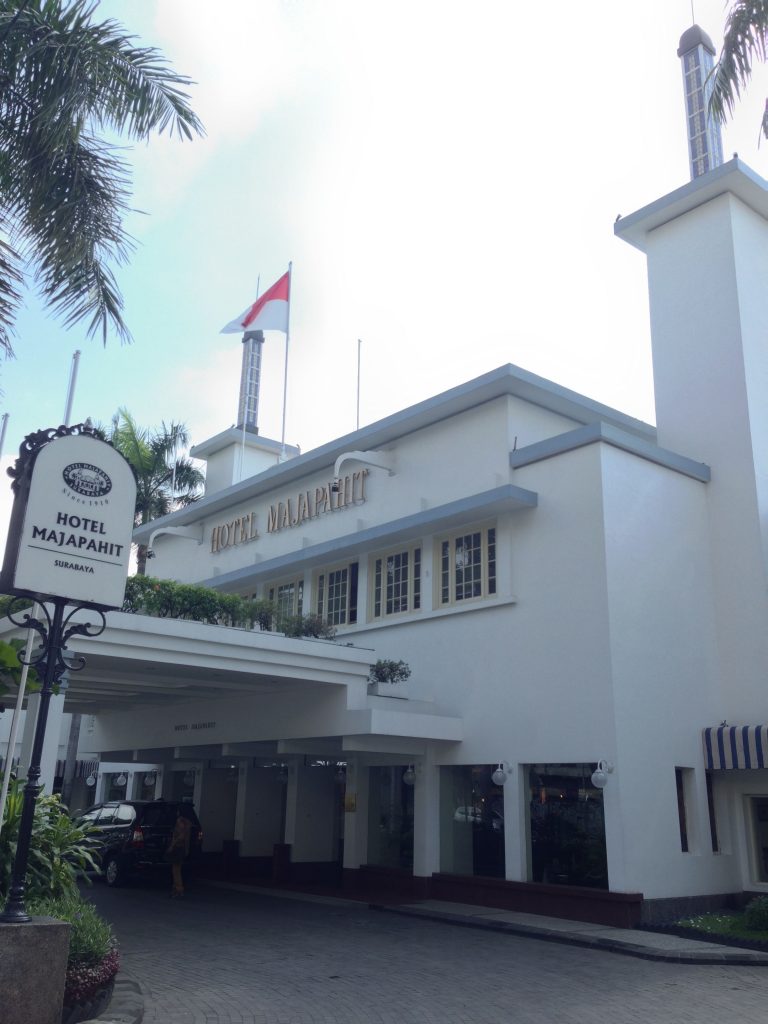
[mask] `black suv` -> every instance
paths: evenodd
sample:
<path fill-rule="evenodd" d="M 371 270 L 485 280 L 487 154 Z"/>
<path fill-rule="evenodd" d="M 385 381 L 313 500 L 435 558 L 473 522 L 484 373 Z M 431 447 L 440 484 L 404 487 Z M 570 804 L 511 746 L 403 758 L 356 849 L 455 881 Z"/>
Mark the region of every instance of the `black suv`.
<path fill-rule="evenodd" d="M 202 840 L 202 832 L 199 820 L 191 803 L 159 800 L 146 801 L 136 800 L 102 802 L 76 817 L 77 823 L 89 827 L 89 837 L 96 859 L 100 863 L 106 883 L 110 886 L 121 885 L 131 876 L 154 870 L 165 863 L 165 856 L 174 828 L 179 809 L 191 822 L 189 861 L 199 858 Z"/>

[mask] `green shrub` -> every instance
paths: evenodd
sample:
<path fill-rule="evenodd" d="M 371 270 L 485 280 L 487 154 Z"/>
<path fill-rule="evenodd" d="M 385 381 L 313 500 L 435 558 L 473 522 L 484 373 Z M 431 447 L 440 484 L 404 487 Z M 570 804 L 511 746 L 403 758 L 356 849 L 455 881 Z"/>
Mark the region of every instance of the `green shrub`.
<path fill-rule="evenodd" d="M 760 896 L 752 899 L 746 907 L 744 911 L 744 923 L 748 929 L 758 931 L 768 931 L 768 896 Z"/>
<path fill-rule="evenodd" d="M 396 661 L 388 659 L 379 659 L 375 664 L 370 666 L 370 670 L 368 678 L 370 682 L 392 684 L 402 682 L 408 679 L 411 674 L 411 670 L 408 664 L 402 660 Z"/>
<path fill-rule="evenodd" d="M 98 991 L 108 985 L 119 969 L 119 955 L 110 925 L 99 916 L 94 906 L 75 893 L 57 898 L 48 897 L 35 899 L 27 902 L 27 909 L 32 915 L 49 917 L 68 922 L 71 928 L 64 998 L 64 1005 L 69 1007 L 90 1001 Z"/>
<path fill-rule="evenodd" d="M 69 818 L 58 796 L 41 795 L 36 801 L 26 880 L 26 898 L 60 898 L 77 893 L 77 880 L 85 871 L 98 869 L 92 855 L 88 828 L 77 825 Z M 12 778 L 9 785 L 2 830 L 0 834 L 0 897 L 4 901 L 10 885 L 22 811 L 25 780 Z"/>
<path fill-rule="evenodd" d="M 128 578 L 122 610 L 126 612 L 202 622 L 208 624 L 221 624 L 235 627 L 269 629 L 276 611 L 270 602 L 247 599 L 235 594 L 225 594 L 210 588 L 144 576 L 136 576 Z"/>
<path fill-rule="evenodd" d="M 82 899 L 78 892 L 56 897 L 37 897 L 27 902 L 27 911 L 35 915 L 52 917 L 56 919 L 68 922 L 71 926 L 68 962 L 95 962 L 104 958 L 114 946 L 114 939 L 111 926 L 99 916 L 94 905 Z"/>
<path fill-rule="evenodd" d="M 334 626 L 327 623 L 318 615 L 314 614 L 303 616 L 286 616 L 277 620 L 275 624 L 276 631 L 284 633 L 285 637 L 296 638 L 309 637 L 319 639 L 334 639 L 336 632 Z"/>

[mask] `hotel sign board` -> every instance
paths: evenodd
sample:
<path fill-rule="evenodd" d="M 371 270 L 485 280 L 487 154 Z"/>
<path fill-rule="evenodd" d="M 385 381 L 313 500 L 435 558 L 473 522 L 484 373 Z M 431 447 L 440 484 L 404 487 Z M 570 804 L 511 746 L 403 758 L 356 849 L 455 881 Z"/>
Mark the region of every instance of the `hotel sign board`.
<path fill-rule="evenodd" d="M 15 467 L 8 472 L 14 477 L 14 501 L 0 582 L 0 592 L 34 597 L 41 600 L 58 597 L 104 609 L 122 607 L 134 524 L 136 485 L 132 469 L 124 457 L 108 443 L 88 432 L 86 426 L 39 432 L 26 438 Z"/>

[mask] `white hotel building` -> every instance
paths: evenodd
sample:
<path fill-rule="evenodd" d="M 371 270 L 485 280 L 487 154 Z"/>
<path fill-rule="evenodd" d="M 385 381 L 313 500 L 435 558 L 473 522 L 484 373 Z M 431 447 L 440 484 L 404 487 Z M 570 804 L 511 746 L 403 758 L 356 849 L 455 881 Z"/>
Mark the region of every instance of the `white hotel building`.
<path fill-rule="evenodd" d="M 245 877 L 396 884 L 416 893 L 618 923 L 656 920 L 768 889 L 768 374 L 768 184 L 735 159 L 616 223 L 617 236 L 647 253 L 658 426 L 645 424 L 512 366 L 505 366 L 310 452 L 281 460 L 277 444 L 249 433 L 241 472 L 241 431 L 229 429 L 193 450 L 207 465 L 206 494 L 200 501 L 135 533 L 154 550 L 151 575 L 276 600 L 287 610 L 318 613 L 337 627 L 336 640 L 289 639 L 276 633 L 110 612 L 103 636 L 76 642 L 88 666 L 70 681 L 65 710 L 83 713 L 81 747 L 101 757 L 95 798 L 150 795 L 193 798 L 204 826 L 206 850 Z M 370 693 L 368 667 L 379 658 L 404 659 L 413 670 L 409 681 Z M 599 761 L 607 761 L 604 789 L 591 783 Z"/>

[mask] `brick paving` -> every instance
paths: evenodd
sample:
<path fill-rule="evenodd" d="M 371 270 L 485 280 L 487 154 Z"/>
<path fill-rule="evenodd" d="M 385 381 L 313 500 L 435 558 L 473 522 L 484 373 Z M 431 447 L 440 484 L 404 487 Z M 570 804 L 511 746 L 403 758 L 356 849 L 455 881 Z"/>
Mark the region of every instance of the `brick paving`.
<path fill-rule="evenodd" d="M 702 1019 L 726 1019 L 733 1024 L 763 1021 L 768 1000 L 768 970 L 761 967 L 664 963 L 633 959 L 609 953 L 377 912 L 344 904 L 311 903 L 256 894 L 199 888 L 180 902 L 169 900 L 163 890 L 137 887 L 112 891 L 98 884 L 86 893 L 113 924 L 121 946 L 124 972 L 141 984 L 145 1002 L 144 1024 L 509 1024 L 699 1024 Z"/>

